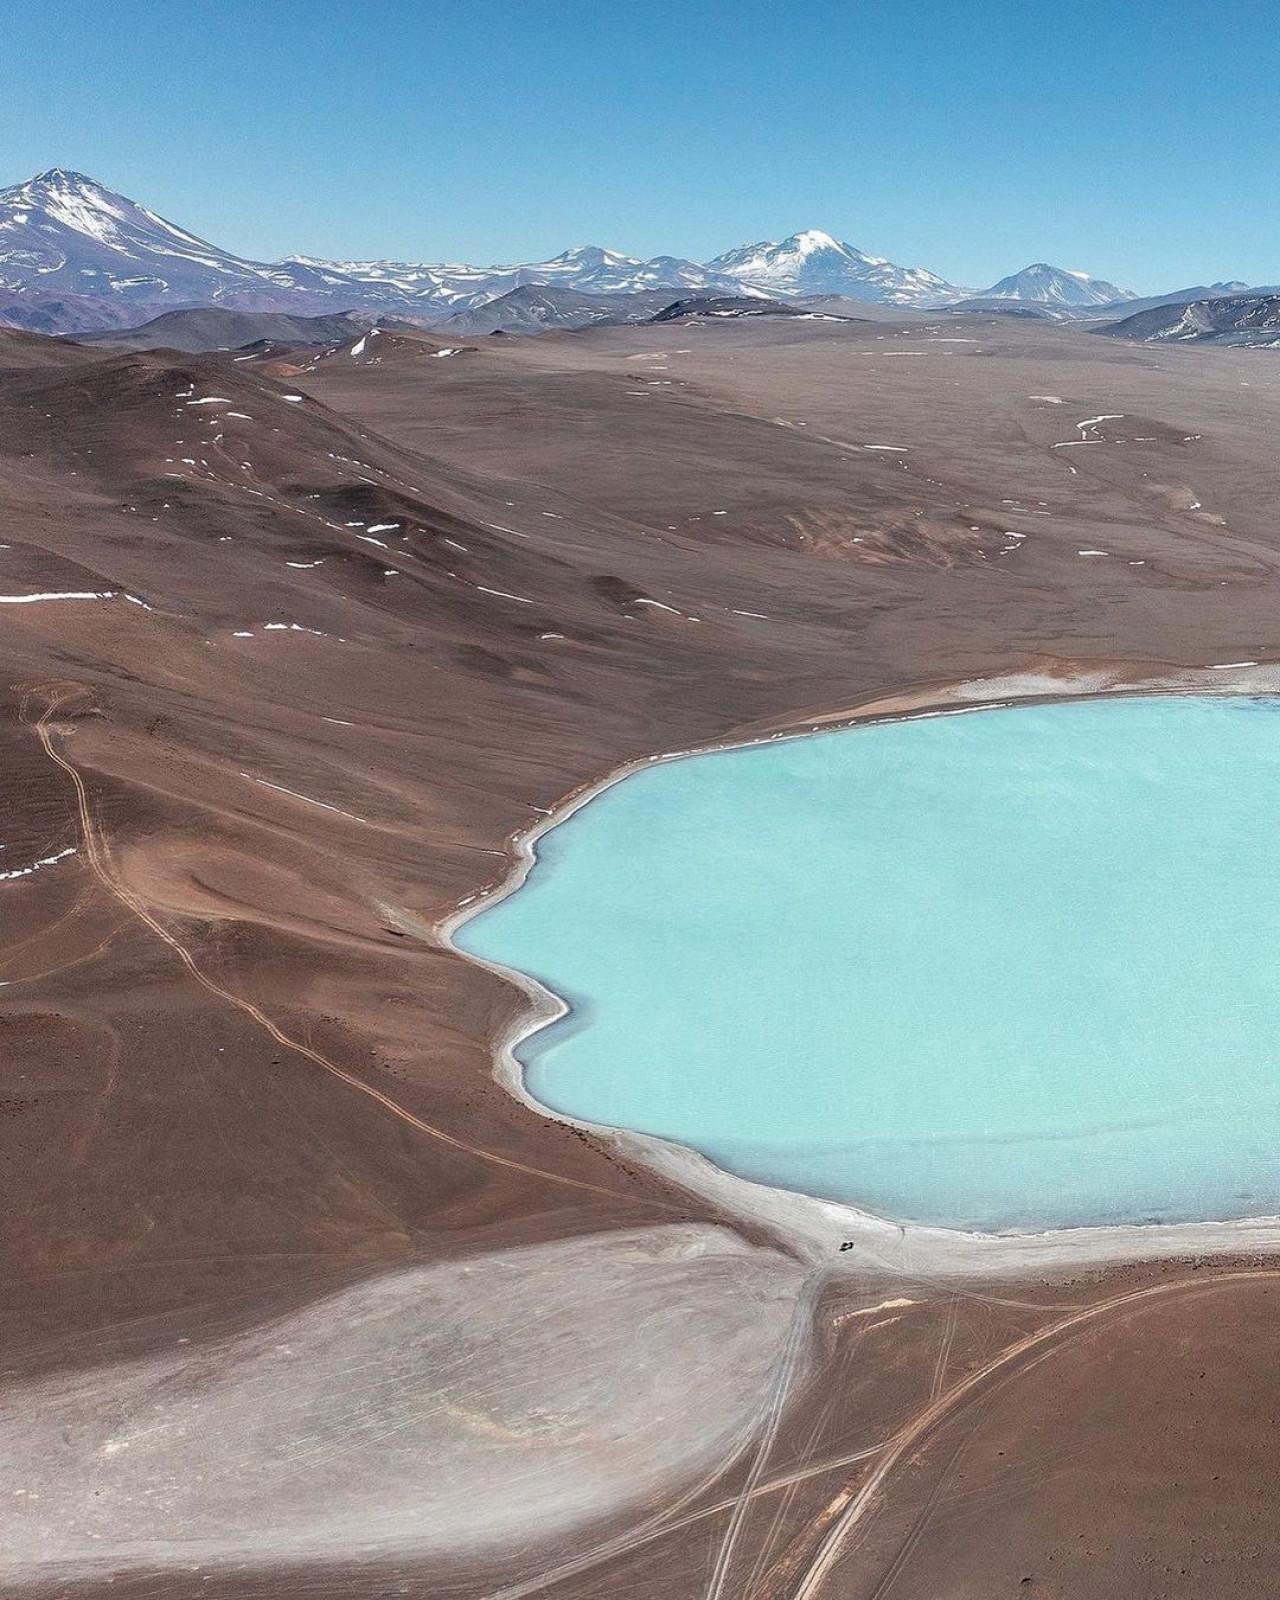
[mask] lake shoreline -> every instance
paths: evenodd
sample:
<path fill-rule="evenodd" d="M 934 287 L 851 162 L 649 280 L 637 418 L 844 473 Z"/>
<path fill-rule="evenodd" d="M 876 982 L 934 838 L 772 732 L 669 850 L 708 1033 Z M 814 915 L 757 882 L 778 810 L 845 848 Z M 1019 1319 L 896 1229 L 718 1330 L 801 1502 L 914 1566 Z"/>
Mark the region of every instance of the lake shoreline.
<path fill-rule="evenodd" d="M 516 1051 L 528 1038 L 569 1013 L 569 1004 L 537 978 L 459 947 L 454 936 L 464 924 L 517 891 L 530 875 L 539 840 L 625 778 L 657 765 L 872 724 L 1082 699 L 1180 694 L 1229 697 L 1280 694 L 1280 664 L 1236 663 L 1153 675 L 1120 667 L 1074 672 L 1024 672 L 926 687 L 841 710 L 742 732 L 740 736 L 632 760 L 573 792 L 535 824 L 511 838 L 512 865 L 501 883 L 467 898 L 433 930 L 441 945 L 519 988 L 528 1006 L 494 1043 L 494 1075 L 508 1092 L 539 1115 L 589 1133 L 628 1161 L 640 1163 L 667 1181 L 713 1204 L 729 1221 L 771 1234 L 780 1244 L 814 1264 L 909 1276 L 1004 1276 L 1178 1258 L 1270 1253 L 1280 1247 L 1280 1215 L 1221 1221 L 1068 1227 L 1034 1232 L 978 1232 L 890 1219 L 855 1206 L 739 1177 L 688 1146 L 669 1139 L 573 1117 L 550 1108 L 530 1092 Z"/>

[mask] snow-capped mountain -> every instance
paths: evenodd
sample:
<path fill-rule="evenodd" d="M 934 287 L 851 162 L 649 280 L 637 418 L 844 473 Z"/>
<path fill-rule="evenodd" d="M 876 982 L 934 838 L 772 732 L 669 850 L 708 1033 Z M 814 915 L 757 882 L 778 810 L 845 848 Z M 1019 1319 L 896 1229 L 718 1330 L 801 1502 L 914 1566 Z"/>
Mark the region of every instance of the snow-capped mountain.
<path fill-rule="evenodd" d="M 0 192 L 0 285 L 60 294 L 108 298 L 147 305 L 216 300 L 239 288 L 269 292 L 290 285 L 268 266 L 242 260 L 168 222 L 143 207 L 76 172 L 55 169 Z"/>
<path fill-rule="evenodd" d="M 569 288 L 584 294 L 634 294 L 657 288 L 688 291 L 732 291 L 738 287 L 732 280 L 694 262 L 667 255 L 644 260 L 596 246 L 583 246 L 568 250 L 546 262 L 484 267 L 461 264 L 432 265 L 380 261 L 328 263 L 300 257 L 282 264 L 288 269 L 301 267 L 325 276 L 330 284 L 360 284 L 392 291 L 412 301 L 433 301 L 437 307 L 453 311 L 467 311 L 524 286 Z"/>
<path fill-rule="evenodd" d="M 1014 300 L 1074 307 L 1112 304 L 1137 298 L 1133 292 L 1082 272 L 1057 268 L 1045 263 L 1036 263 L 1002 279 L 977 298 L 983 299 Z"/>
<path fill-rule="evenodd" d="M 735 278 L 738 282 L 777 295 L 791 296 L 825 294 L 907 306 L 930 306 L 946 304 L 964 297 L 966 292 L 924 268 L 902 268 L 882 258 L 872 256 L 819 230 L 809 229 L 780 242 L 766 241 L 730 250 L 708 263 L 709 270 Z"/>
<path fill-rule="evenodd" d="M 665 254 L 646 260 L 592 245 L 570 249 L 547 261 L 485 267 L 378 260 L 331 262 L 298 255 L 274 264 L 244 258 L 208 242 L 82 174 L 57 168 L 0 191 L 0 321 L 52 332 L 135 325 L 167 311 L 198 306 L 313 316 L 348 311 L 434 322 L 478 308 L 525 286 L 595 296 L 627 296 L 669 290 L 674 298 L 755 294 L 771 297 L 838 296 L 902 307 L 943 307 L 965 300 L 968 293 L 925 269 L 900 267 L 815 229 L 734 249 L 704 264 Z M 1037 264 L 999 282 L 980 299 L 1032 303 L 1063 313 L 1136 298 L 1127 291 L 1083 274 Z"/>
<path fill-rule="evenodd" d="M 523 285 L 560 286 L 591 294 L 625 294 L 660 288 L 678 293 L 735 291 L 736 281 L 691 261 L 665 255 L 648 261 L 592 246 L 569 250 L 547 262 L 492 267 L 399 263 L 380 261 L 332 263 L 300 256 L 275 264 L 244 259 L 205 241 L 80 173 L 55 169 L 0 192 L 0 288 L 27 294 L 43 306 L 68 296 L 137 308 L 138 320 L 164 310 L 206 303 L 244 310 L 313 313 L 351 309 L 433 318 L 478 306 Z"/>
<path fill-rule="evenodd" d="M 668 255 L 659 256 L 646 261 L 594 246 L 569 249 L 546 263 L 509 269 L 521 275 L 523 283 L 571 287 L 582 293 L 636 293 L 654 289 L 677 289 L 708 291 L 731 290 L 734 286 L 728 278 L 692 261 Z"/>

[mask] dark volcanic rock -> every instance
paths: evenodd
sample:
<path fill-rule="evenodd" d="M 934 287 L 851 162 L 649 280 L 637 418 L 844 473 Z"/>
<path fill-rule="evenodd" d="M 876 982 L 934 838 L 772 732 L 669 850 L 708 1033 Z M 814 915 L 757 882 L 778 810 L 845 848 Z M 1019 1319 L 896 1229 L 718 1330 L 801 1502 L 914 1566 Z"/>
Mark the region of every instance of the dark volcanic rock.
<path fill-rule="evenodd" d="M 245 312 L 213 307 L 203 307 L 165 313 L 138 327 L 88 335 L 83 342 L 123 349 L 141 350 L 166 348 L 191 353 L 243 348 L 263 343 L 297 346 L 332 344 L 347 340 L 367 329 L 374 319 L 368 314 L 355 312 L 313 317 L 304 317 L 272 312 Z"/>
<path fill-rule="evenodd" d="M 649 320 L 658 324 L 690 317 L 709 317 L 730 318 L 768 316 L 796 316 L 815 315 L 803 308 L 760 297 L 740 296 L 701 296 L 677 301 L 668 305 Z"/>

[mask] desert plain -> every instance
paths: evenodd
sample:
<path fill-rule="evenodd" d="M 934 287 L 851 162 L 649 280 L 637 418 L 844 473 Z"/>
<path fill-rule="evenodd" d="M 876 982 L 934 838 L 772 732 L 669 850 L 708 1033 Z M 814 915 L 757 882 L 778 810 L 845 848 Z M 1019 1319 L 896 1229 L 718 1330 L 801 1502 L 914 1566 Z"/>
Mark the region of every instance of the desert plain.
<path fill-rule="evenodd" d="M 1011 316 L 707 319 L 465 343 L 392 328 L 326 348 L 117 352 L 0 329 L 0 844 L 0 1018 L 5 1076 L 0 1304 L 0 1586 L 21 1596 L 338 1597 L 990 1600 L 999 1595 L 1256 1597 L 1274 1570 L 1280 1271 L 1266 1239 L 954 1273 L 935 1255 L 831 1250 L 640 1155 L 629 1141 L 540 1114 L 495 1074 L 496 1051 L 527 1010 L 527 994 L 449 947 L 450 919 L 507 881 L 528 831 L 614 770 L 660 753 L 762 737 L 954 697 L 957 685 L 1193 682 L 1279 659 L 1278 385 L 1272 351 L 1150 347 Z"/>

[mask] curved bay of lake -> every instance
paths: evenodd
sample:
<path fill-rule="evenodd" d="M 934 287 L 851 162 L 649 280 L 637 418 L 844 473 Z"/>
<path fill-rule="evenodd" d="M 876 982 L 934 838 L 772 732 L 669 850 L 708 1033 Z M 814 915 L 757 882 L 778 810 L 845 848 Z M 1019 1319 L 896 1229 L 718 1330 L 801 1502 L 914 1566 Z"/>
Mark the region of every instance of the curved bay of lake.
<path fill-rule="evenodd" d="M 570 1014 L 526 1039 L 519 1052 L 529 1091 L 546 1106 L 576 1118 L 653 1133 L 695 1148 L 732 1173 L 906 1220 L 993 1230 L 1231 1218 L 1280 1212 L 1280 700 L 1162 696 L 1032 706 L 884 723 L 650 765 L 605 790 L 540 840 L 527 882 L 460 928 L 459 947 L 534 976 L 571 1005 Z"/>

